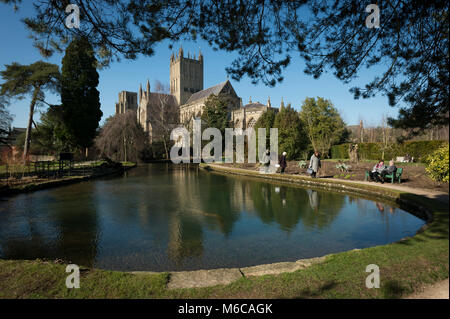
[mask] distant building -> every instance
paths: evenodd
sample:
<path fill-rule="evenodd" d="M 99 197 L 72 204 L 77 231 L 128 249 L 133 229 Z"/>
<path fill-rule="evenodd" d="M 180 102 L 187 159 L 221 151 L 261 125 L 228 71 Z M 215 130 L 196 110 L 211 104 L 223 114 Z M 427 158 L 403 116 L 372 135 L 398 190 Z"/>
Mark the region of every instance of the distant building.
<path fill-rule="evenodd" d="M 119 102 L 115 104 L 116 114 L 123 114 L 127 111 L 131 109 L 136 111 L 138 106 L 137 103 L 137 93 L 135 92 L 121 91 L 119 94 Z"/>
<path fill-rule="evenodd" d="M 22 128 L 12 127 L 14 128 L 10 128 L 5 139 L 4 140 L 4 144 L 0 144 L 0 152 L 2 156 L 7 155 L 9 158 L 9 156 L 16 157 L 18 153 L 17 145 L 19 136 L 25 133 L 26 133 L 26 128 Z"/>
<path fill-rule="evenodd" d="M 149 137 L 150 143 L 158 141 L 163 133 L 176 127 L 179 121 L 179 110 L 177 101 L 175 96 L 170 94 L 151 92 L 149 81 L 147 81 L 147 87 L 145 91 L 142 90 L 142 86 L 140 86 L 139 93 L 139 106 L 137 112 L 137 119 Z"/>
<path fill-rule="evenodd" d="M 266 105 L 258 102 L 254 103 L 250 100 L 248 104 L 243 107 L 242 100 L 237 94 L 229 80 L 208 88 L 203 89 L 204 73 L 204 59 L 201 51 L 197 58 L 188 54 L 186 58 L 181 47 L 176 55 L 172 54 L 170 58 L 170 93 L 151 92 L 149 81 L 144 92 L 141 85 L 138 93 L 123 91 L 119 93 L 119 103 L 116 103 L 116 114 L 121 114 L 130 109 L 137 109 L 136 113 L 137 119 L 149 136 L 151 142 L 158 140 L 159 136 L 163 131 L 181 124 L 186 125 L 194 118 L 199 118 L 203 113 L 206 101 L 210 95 L 215 94 L 227 102 L 230 122 L 230 127 L 241 128 L 253 127 L 257 120 L 267 109 L 272 108 L 276 111 L 279 109 L 272 107 L 270 97 Z"/>
<path fill-rule="evenodd" d="M 271 104 L 270 97 L 266 105 L 259 102 L 252 102 L 250 98 L 249 103 L 232 112 L 232 119 L 234 126 L 234 128 L 238 128 L 245 129 L 254 127 L 257 121 L 261 116 L 261 115 L 269 109 L 272 109 L 278 112 L 278 108 L 273 108 Z M 283 100 L 281 103 L 283 104 Z"/>

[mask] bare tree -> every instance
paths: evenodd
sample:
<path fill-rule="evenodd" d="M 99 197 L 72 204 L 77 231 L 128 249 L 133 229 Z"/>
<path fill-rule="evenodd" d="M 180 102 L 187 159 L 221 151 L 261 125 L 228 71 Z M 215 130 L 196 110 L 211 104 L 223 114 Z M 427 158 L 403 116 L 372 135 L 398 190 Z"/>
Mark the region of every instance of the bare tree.
<path fill-rule="evenodd" d="M 146 137 L 143 129 L 137 121 L 135 112 L 133 110 L 129 110 L 123 114 L 116 114 L 115 116 L 108 118 L 95 142 L 96 146 L 100 150 L 102 155 L 106 156 L 114 160 L 131 161 L 137 162 L 140 154 L 145 147 Z"/>
<path fill-rule="evenodd" d="M 153 104 L 151 113 L 152 131 L 151 139 L 159 141 L 163 143 L 167 160 L 169 157 L 169 152 L 170 134 L 173 128 L 178 124 L 179 120 L 178 112 L 173 96 L 169 94 L 169 86 L 158 81 L 155 82 L 155 93 L 151 93 L 157 98 L 152 99 Z"/>
<path fill-rule="evenodd" d="M 379 128 L 381 132 L 381 141 L 380 145 L 382 153 L 381 159 L 385 159 L 385 152 L 391 147 L 393 143 L 392 136 L 392 129 L 388 124 L 388 117 L 385 115 L 382 116 L 381 124 Z"/>

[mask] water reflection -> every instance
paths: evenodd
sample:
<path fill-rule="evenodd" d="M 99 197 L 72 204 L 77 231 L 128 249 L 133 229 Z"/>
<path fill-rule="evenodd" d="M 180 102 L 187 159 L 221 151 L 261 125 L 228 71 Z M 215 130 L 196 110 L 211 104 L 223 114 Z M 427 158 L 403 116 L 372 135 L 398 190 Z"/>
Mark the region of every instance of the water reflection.
<path fill-rule="evenodd" d="M 0 257 L 16 259 L 57 258 L 83 265 L 122 270 L 173 270 L 230 267 L 237 267 L 317 256 L 339 251 L 388 243 L 413 234 L 424 222 L 387 204 L 321 191 L 276 185 L 256 180 L 213 174 L 179 165 L 143 165 L 121 178 L 99 180 L 7 198 L 0 205 Z"/>

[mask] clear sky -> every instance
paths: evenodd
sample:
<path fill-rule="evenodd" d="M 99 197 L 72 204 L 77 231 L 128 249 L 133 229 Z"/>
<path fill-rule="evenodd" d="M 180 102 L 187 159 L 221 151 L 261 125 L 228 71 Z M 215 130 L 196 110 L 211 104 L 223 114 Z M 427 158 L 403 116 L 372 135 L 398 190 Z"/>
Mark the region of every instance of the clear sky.
<path fill-rule="evenodd" d="M 251 99 L 266 104 L 269 95 L 273 106 L 279 106 L 281 99 L 286 103 L 291 102 L 294 107 L 299 110 L 305 98 L 318 96 L 330 99 L 340 112 L 345 122 L 349 125 L 358 124 L 361 118 L 369 125 L 376 125 L 380 123 L 383 115 L 396 116 L 398 112 L 397 108 L 390 107 L 386 97 L 378 96 L 374 98 L 355 100 L 349 90 L 355 83 L 362 86 L 372 79 L 372 71 L 361 70 L 360 78 L 347 85 L 338 80 L 329 72 L 317 80 L 303 73 L 304 63 L 300 58 L 293 57 L 292 62 L 284 72 L 284 81 L 273 88 L 266 87 L 261 83 L 256 85 L 252 84 L 250 79 L 244 78 L 239 82 L 231 80 L 232 85 L 245 104 Z M 230 53 L 219 51 L 213 51 L 204 41 L 175 43 L 172 51 L 168 47 L 168 42 L 162 43 L 155 49 L 155 55 L 148 57 L 141 56 L 136 60 L 123 60 L 114 63 L 107 68 L 99 71 L 100 77 L 99 87 L 102 111 L 104 115 L 102 121 L 107 117 L 114 114 L 119 92 L 123 90 L 138 92 L 140 82 L 144 87 L 148 78 L 152 87 L 156 79 L 165 84 L 169 84 L 169 59 L 172 52 L 176 52 L 181 44 L 186 56 L 188 51 L 197 55 L 200 48 L 204 57 L 204 89 L 227 80 L 225 68 L 230 65 L 235 55 Z M 0 3 L 0 69 L 4 71 L 4 65 L 16 62 L 23 64 L 29 64 L 43 59 L 28 37 L 29 33 L 20 19 L 32 13 L 31 1 L 24 1 L 18 12 L 14 12 L 13 7 Z M 30 99 L 24 99 L 10 105 L 9 110 L 14 116 L 13 127 L 26 127 Z M 61 65 L 62 55 L 55 55 L 46 61 Z M 47 102 L 56 104 L 59 100 L 58 96 L 47 95 Z"/>

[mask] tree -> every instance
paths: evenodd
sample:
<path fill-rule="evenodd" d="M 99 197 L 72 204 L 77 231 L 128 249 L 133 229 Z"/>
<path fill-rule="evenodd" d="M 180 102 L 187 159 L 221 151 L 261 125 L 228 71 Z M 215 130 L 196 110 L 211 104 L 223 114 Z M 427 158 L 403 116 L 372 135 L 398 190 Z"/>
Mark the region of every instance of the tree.
<path fill-rule="evenodd" d="M 72 151 L 70 141 L 70 137 L 63 122 L 62 109 L 60 105 L 51 105 L 46 112 L 42 113 L 40 121 L 33 132 L 33 140 L 38 148 L 45 154 L 55 154 L 66 151 Z"/>
<path fill-rule="evenodd" d="M 304 126 L 307 135 L 314 149 L 322 153 L 326 157 L 332 145 L 343 142 L 343 138 L 347 136 L 346 126 L 339 114 L 338 110 L 332 105 L 331 101 L 318 97 L 317 100 L 314 98 L 306 98 L 302 106 L 300 113 L 300 118 Z"/>
<path fill-rule="evenodd" d="M 76 37 L 70 44 L 62 61 L 61 94 L 62 110 L 62 115 L 64 123 L 72 144 L 78 147 L 85 148 L 87 158 L 87 153 L 88 147 L 92 145 L 101 118 L 103 114 L 100 108 L 100 103 L 99 92 L 97 88 L 99 81 L 99 76 L 96 68 L 97 64 L 92 47 L 89 41 L 86 37 Z"/>
<path fill-rule="evenodd" d="M 388 120 L 387 116 L 383 115 L 382 118 L 380 127 L 381 135 L 381 141 L 380 146 L 382 153 L 381 157 L 384 161 L 386 151 L 387 151 L 391 148 L 394 143 L 393 136 L 393 130 L 388 124 Z"/>
<path fill-rule="evenodd" d="M 229 127 L 228 107 L 225 101 L 220 97 L 216 95 L 212 94 L 207 98 L 201 118 L 202 120 L 202 124 L 206 127 L 211 128 L 215 128 L 219 129 L 223 137 L 225 136 L 225 128 Z"/>
<path fill-rule="evenodd" d="M 25 160 L 27 159 L 29 152 L 31 136 L 31 132 L 35 107 L 45 103 L 45 91 L 59 91 L 60 77 L 59 66 L 41 61 L 28 65 L 23 65 L 16 63 L 10 65 L 6 65 L 6 69 L 0 73 L 5 82 L 1 84 L 0 94 L 9 100 L 13 98 L 22 99 L 31 93 L 32 96 L 30 104 L 29 115 L 24 145 L 23 158 Z"/>
<path fill-rule="evenodd" d="M 306 148 L 307 144 L 307 139 L 302 128 L 302 124 L 300 120 L 297 112 L 288 103 L 288 106 L 280 108 L 280 111 L 276 114 L 274 122 L 274 128 L 278 128 L 279 149 L 280 153 L 286 151 L 288 159 L 297 159 Z"/>
<path fill-rule="evenodd" d="M 138 54 L 153 55 L 156 44 L 167 39 L 173 42 L 182 39 L 204 39 L 215 49 L 239 53 L 227 71 L 235 80 L 248 76 L 255 82 L 262 81 L 270 87 L 283 80 L 282 71 L 291 61 L 294 53 L 306 60 L 305 72 L 317 78 L 325 71 L 332 71 L 337 78 L 347 83 L 356 77 L 361 69 L 374 67 L 374 79 L 365 85 L 351 89 L 355 97 L 369 98 L 379 92 L 387 96 L 391 105 L 401 105 L 399 118 L 389 120 L 395 127 L 416 128 L 410 134 L 418 134 L 421 128 L 448 124 L 449 100 L 448 96 L 449 68 L 448 58 L 449 22 L 447 1 L 433 1 L 395 0 L 380 4 L 381 22 L 378 28 L 368 28 L 365 23 L 369 15 L 366 11 L 367 2 L 347 0 L 324 1 L 320 0 L 282 1 L 275 0 L 233 1 L 207 1 L 191 0 L 149 1 L 101 0 L 97 1 L 81 0 L 70 1 L 80 8 L 81 20 L 80 29 L 69 29 L 61 22 L 67 17 L 64 11 L 67 1 L 43 0 L 36 8 L 35 14 L 23 20 L 34 36 L 35 44 L 45 56 L 65 46 L 69 37 L 74 34 L 89 36 L 99 56 L 107 63 L 116 57 L 135 59 Z M 0 0 L 6 3 L 17 5 L 21 0 Z"/>
<path fill-rule="evenodd" d="M 147 137 L 141 125 L 137 121 L 135 112 L 133 110 L 129 110 L 123 114 L 117 114 L 107 119 L 100 131 L 100 133 L 95 140 L 95 144 L 102 154 L 114 160 L 121 161 L 132 161 L 137 162 L 141 153 L 144 149 L 146 145 Z"/>
<path fill-rule="evenodd" d="M 256 136 L 256 140 L 257 146 L 259 141 L 258 136 L 258 129 L 261 128 L 265 128 L 266 130 L 266 145 L 270 145 L 270 129 L 276 127 L 274 126 L 275 122 L 276 114 L 277 114 L 274 109 L 270 108 L 269 108 L 259 117 L 255 124 L 253 128 L 254 128 Z"/>
<path fill-rule="evenodd" d="M 254 126 L 256 133 L 258 128 L 264 128 L 266 129 L 266 133 L 269 134 L 271 128 L 275 127 L 274 126 L 276 115 L 277 114 L 274 109 L 270 108 L 269 108 L 259 117 Z"/>
<path fill-rule="evenodd" d="M 158 81 L 156 83 L 155 89 L 156 97 L 156 104 L 152 106 L 152 117 L 153 123 L 152 128 L 153 134 L 158 136 L 156 137 L 163 142 L 166 158 L 167 160 L 169 157 L 169 152 L 168 148 L 170 141 L 170 135 L 172 130 L 178 122 L 179 117 L 178 114 L 178 108 L 174 101 L 173 96 L 169 95 L 169 87 Z"/>

